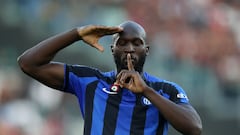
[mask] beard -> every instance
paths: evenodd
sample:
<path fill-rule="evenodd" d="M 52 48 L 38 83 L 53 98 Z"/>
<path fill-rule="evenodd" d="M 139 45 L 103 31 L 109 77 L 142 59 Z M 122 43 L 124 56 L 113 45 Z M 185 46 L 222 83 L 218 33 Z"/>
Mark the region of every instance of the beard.
<path fill-rule="evenodd" d="M 127 62 L 127 58 L 126 57 L 122 58 L 118 55 L 114 55 L 114 61 L 116 65 L 118 74 L 121 70 L 125 69 L 128 70 Z M 143 67 L 145 62 L 146 56 L 147 55 L 141 55 L 137 61 L 137 59 L 133 59 L 132 63 L 133 61 L 134 70 L 140 73 L 144 72 L 143 71 Z"/>

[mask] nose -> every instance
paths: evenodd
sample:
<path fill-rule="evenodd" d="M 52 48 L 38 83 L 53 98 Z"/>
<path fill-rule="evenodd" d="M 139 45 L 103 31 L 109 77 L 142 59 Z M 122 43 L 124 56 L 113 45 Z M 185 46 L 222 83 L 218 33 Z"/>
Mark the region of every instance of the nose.
<path fill-rule="evenodd" d="M 126 54 L 127 53 L 131 53 L 135 52 L 135 50 L 134 46 L 130 43 L 129 42 L 125 49 Z"/>

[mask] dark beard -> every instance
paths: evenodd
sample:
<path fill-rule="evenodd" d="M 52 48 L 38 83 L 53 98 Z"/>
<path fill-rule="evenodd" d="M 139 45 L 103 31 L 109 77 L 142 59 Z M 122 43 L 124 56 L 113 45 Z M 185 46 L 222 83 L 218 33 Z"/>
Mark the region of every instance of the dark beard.
<path fill-rule="evenodd" d="M 116 56 L 114 56 L 114 59 L 117 69 L 118 74 L 120 71 L 124 69 L 128 70 L 127 63 L 122 61 L 120 57 Z M 143 71 L 143 67 L 145 62 L 146 56 L 144 55 L 139 58 L 139 61 L 136 62 L 138 63 L 134 63 L 134 67 L 135 71 L 140 72 L 138 73 L 142 73 Z"/>

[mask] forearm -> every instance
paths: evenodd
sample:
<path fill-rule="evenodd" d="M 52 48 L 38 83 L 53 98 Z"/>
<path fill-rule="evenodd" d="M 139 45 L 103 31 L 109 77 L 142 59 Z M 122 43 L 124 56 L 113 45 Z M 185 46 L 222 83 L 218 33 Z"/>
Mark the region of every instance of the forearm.
<path fill-rule="evenodd" d="M 165 98 L 152 89 L 148 87 L 147 87 L 143 94 L 146 97 L 160 110 L 162 115 L 164 116 L 166 120 L 168 120 L 173 127 L 182 133 L 186 134 L 187 135 L 197 135 L 201 133 L 201 129 L 202 127 L 200 118 L 194 109 L 189 107 L 185 108 L 183 105 L 179 105 Z"/>
<path fill-rule="evenodd" d="M 57 52 L 75 42 L 76 40 L 77 42 L 80 38 L 78 34 L 76 29 L 73 29 L 73 30 L 63 33 L 57 35 L 53 37 L 51 37 L 41 42 L 40 43 L 24 52 L 18 59 L 18 62 L 21 64 L 26 64 L 29 66 L 40 66 L 49 63 L 54 57 Z"/>

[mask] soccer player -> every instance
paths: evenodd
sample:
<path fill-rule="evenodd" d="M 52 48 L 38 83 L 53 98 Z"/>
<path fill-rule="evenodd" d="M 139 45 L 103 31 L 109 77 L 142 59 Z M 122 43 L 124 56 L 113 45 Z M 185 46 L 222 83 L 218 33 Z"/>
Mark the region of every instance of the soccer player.
<path fill-rule="evenodd" d="M 166 135 L 168 131 L 168 122 L 178 131 L 186 135 L 197 135 L 201 134 L 202 127 L 201 120 L 195 109 L 191 106 L 183 89 L 175 83 L 157 78 L 149 74 L 143 70 L 146 56 L 149 54 L 149 46 L 145 44 L 146 34 L 142 26 L 132 21 L 125 21 L 117 27 L 99 26 L 89 25 L 73 29 L 49 38 L 43 41 L 26 51 L 18 58 L 18 62 L 22 70 L 31 77 L 48 86 L 61 91 L 74 94 L 78 99 L 80 107 L 84 120 L 84 135 Z M 113 35 L 113 44 L 111 47 L 112 53 L 116 66 L 116 70 L 105 72 L 100 71 L 99 69 L 81 65 L 72 65 L 52 61 L 55 55 L 61 50 L 75 42 L 81 40 L 100 51 L 105 50 L 97 41 L 105 35 Z"/>

